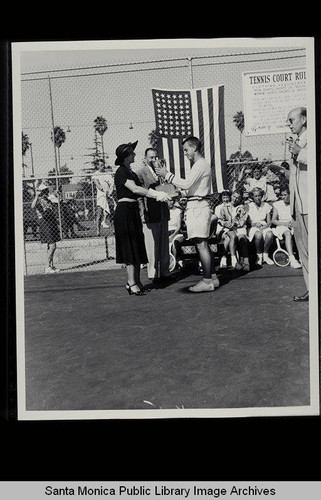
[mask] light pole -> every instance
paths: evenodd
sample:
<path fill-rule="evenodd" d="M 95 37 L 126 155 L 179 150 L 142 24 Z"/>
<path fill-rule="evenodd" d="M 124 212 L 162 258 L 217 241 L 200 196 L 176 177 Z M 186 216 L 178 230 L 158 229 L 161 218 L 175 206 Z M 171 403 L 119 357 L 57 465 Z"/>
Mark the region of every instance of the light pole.
<path fill-rule="evenodd" d="M 33 158 L 32 143 L 29 143 L 31 156 L 31 163 L 32 175 L 34 178 L 34 169 Z"/>
<path fill-rule="evenodd" d="M 51 113 L 52 129 L 53 139 L 54 153 L 55 163 L 56 183 L 56 187 L 58 203 L 58 215 L 59 223 L 60 237 L 62 240 L 62 227 L 61 214 L 60 199 L 60 195 L 58 179 L 58 169 L 57 154 L 55 142 L 55 134 L 54 115 L 53 108 L 52 93 L 50 76 L 48 74 L 49 91 L 50 101 Z"/>

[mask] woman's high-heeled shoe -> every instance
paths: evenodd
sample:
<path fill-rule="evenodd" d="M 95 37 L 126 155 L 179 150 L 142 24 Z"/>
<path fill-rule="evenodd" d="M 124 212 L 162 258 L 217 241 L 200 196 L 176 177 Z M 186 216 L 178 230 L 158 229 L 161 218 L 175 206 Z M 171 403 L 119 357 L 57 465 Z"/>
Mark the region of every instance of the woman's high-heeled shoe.
<path fill-rule="evenodd" d="M 131 285 L 130 286 L 127 282 L 126 287 L 127 292 L 128 290 L 129 295 L 136 295 L 138 296 L 145 295 L 144 291 L 140 289 L 136 292 L 132 291 L 132 287 L 137 286 L 139 286 L 135 284 Z"/>

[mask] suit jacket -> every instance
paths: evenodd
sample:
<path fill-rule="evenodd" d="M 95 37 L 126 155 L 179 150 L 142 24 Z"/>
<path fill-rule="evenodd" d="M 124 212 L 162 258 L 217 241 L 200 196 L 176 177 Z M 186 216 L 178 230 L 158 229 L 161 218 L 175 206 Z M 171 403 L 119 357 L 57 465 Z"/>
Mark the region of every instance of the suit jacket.
<path fill-rule="evenodd" d="M 296 140 L 302 149 L 297 157 L 292 159 L 290 163 L 290 176 L 289 180 L 290 196 L 290 201 L 291 215 L 295 216 L 296 206 L 301 214 L 308 214 L 308 182 L 307 159 L 307 130 Z"/>
<path fill-rule="evenodd" d="M 168 221 L 170 217 L 169 210 L 167 202 L 159 202 L 152 198 L 144 197 L 145 212 L 144 213 L 145 218 L 145 222 L 160 222 L 163 218 Z M 161 191 L 166 191 L 165 187 L 160 182 L 160 180 L 155 178 L 156 174 L 154 176 L 150 169 L 146 164 L 141 169 L 136 172 L 139 179 L 143 186 L 148 189 L 150 188 Z"/>

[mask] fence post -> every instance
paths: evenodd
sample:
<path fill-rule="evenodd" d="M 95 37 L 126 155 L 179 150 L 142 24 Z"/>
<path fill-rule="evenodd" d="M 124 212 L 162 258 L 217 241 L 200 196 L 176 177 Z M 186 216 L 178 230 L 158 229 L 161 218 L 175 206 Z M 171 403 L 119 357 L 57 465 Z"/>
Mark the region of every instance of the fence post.
<path fill-rule="evenodd" d="M 190 84 L 190 88 L 193 89 L 193 74 L 192 61 L 192 57 L 188 57 L 189 68 Z"/>
<path fill-rule="evenodd" d="M 23 241 L 24 253 L 24 261 L 25 271 L 25 275 L 28 275 L 27 257 L 26 247 L 26 244 L 25 237 Z"/>
<path fill-rule="evenodd" d="M 95 196 L 93 183 L 92 176 L 91 178 L 91 186 L 92 196 L 92 200 L 93 214 L 94 220 L 96 223 L 96 213 L 95 200 Z"/>

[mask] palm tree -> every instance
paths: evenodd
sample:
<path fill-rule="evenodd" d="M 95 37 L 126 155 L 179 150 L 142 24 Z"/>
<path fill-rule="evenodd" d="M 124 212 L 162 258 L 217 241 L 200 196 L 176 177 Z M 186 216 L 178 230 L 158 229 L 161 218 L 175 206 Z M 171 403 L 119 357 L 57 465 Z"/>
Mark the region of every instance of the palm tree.
<path fill-rule="evenodd" d="M 242 151 L 242 134 L 244 130 L 244 115 L 242 111 L 238 111 L 233 117 L 233 122 L 240 133 L 240 144 L 239 148 L 240 154 Z"/>
<path fill-rule="evenodd" d="M 27 134 L 24 134 L 22 131 L 22 153 L 23 159 L 25 156 L 27 151 L 29 150 L 30 144 L 29 138 Z M 23 168 L 23 176 L 25 176 L 25 167 L 27 166 L 23 160 L 22 166 Z"/>
<path fill-rule="evenodd" d="M 148 136 L 148 139 L 150 143 L 153 148 L 157 148 L 158 138 L 158 136 L 156 131 L 155 129 L 151 131 Z"/>
<path fill-rule="evenodd" d="M 66 138 L 66 135 L 62 128 L 58 126 L 55 126 L 54 129 L 54 139 L 53 138 L 53 134 L 51 132 L 51 139 L 55 141 L 54 142 L 55 147 L 57 148 L 58 154 L 58 172 L 60 172 L 60 149 L 61 145 L 65 142 Z"/>
<path fill-rule="evenodd" d="M 90 167 L 84 167 L 83 170 L 88 174 L 92 174 L 97 168 L 98 162 L 101 158 L 101 152 L 99 151 L 99 147 L 101 144 L 97 136 L 97 132 L 95 130 L 94 143 L 95 147 L 89 148 L 87 148 L 87 150 L 91 150 L 94 152 L 87 154 L 83 155 L 92 157 L 92 161 L 85 162 L 85 164 L 89 164 L 92 166 Z"/>
<path fill-rule="evenodd" d="M 229 163 L 228 168 L 228 176 L 232 183 L 232 190 L 236 189 L 238 184 L 241 180 L 243 175 L 244 169 L 248 166 L 247 162 L 251 162 L 252 165 L 253 158 L 252 154 L 247 150 L 242 154 L 239 149 L 237 152 L 231 154 L 229 161 L 236 164 Z"/>
<path fill-rule="evenodd" d="M 94 121 L 94 128 L 96 132 L 98 132 L 101 137 L 102 151 L 103 159 L 105 159 L 104 147 L 103 140 L 103 136 L 106 131 L 108 128 L 106 120 L 101 116 L 98 116 Z"/>

